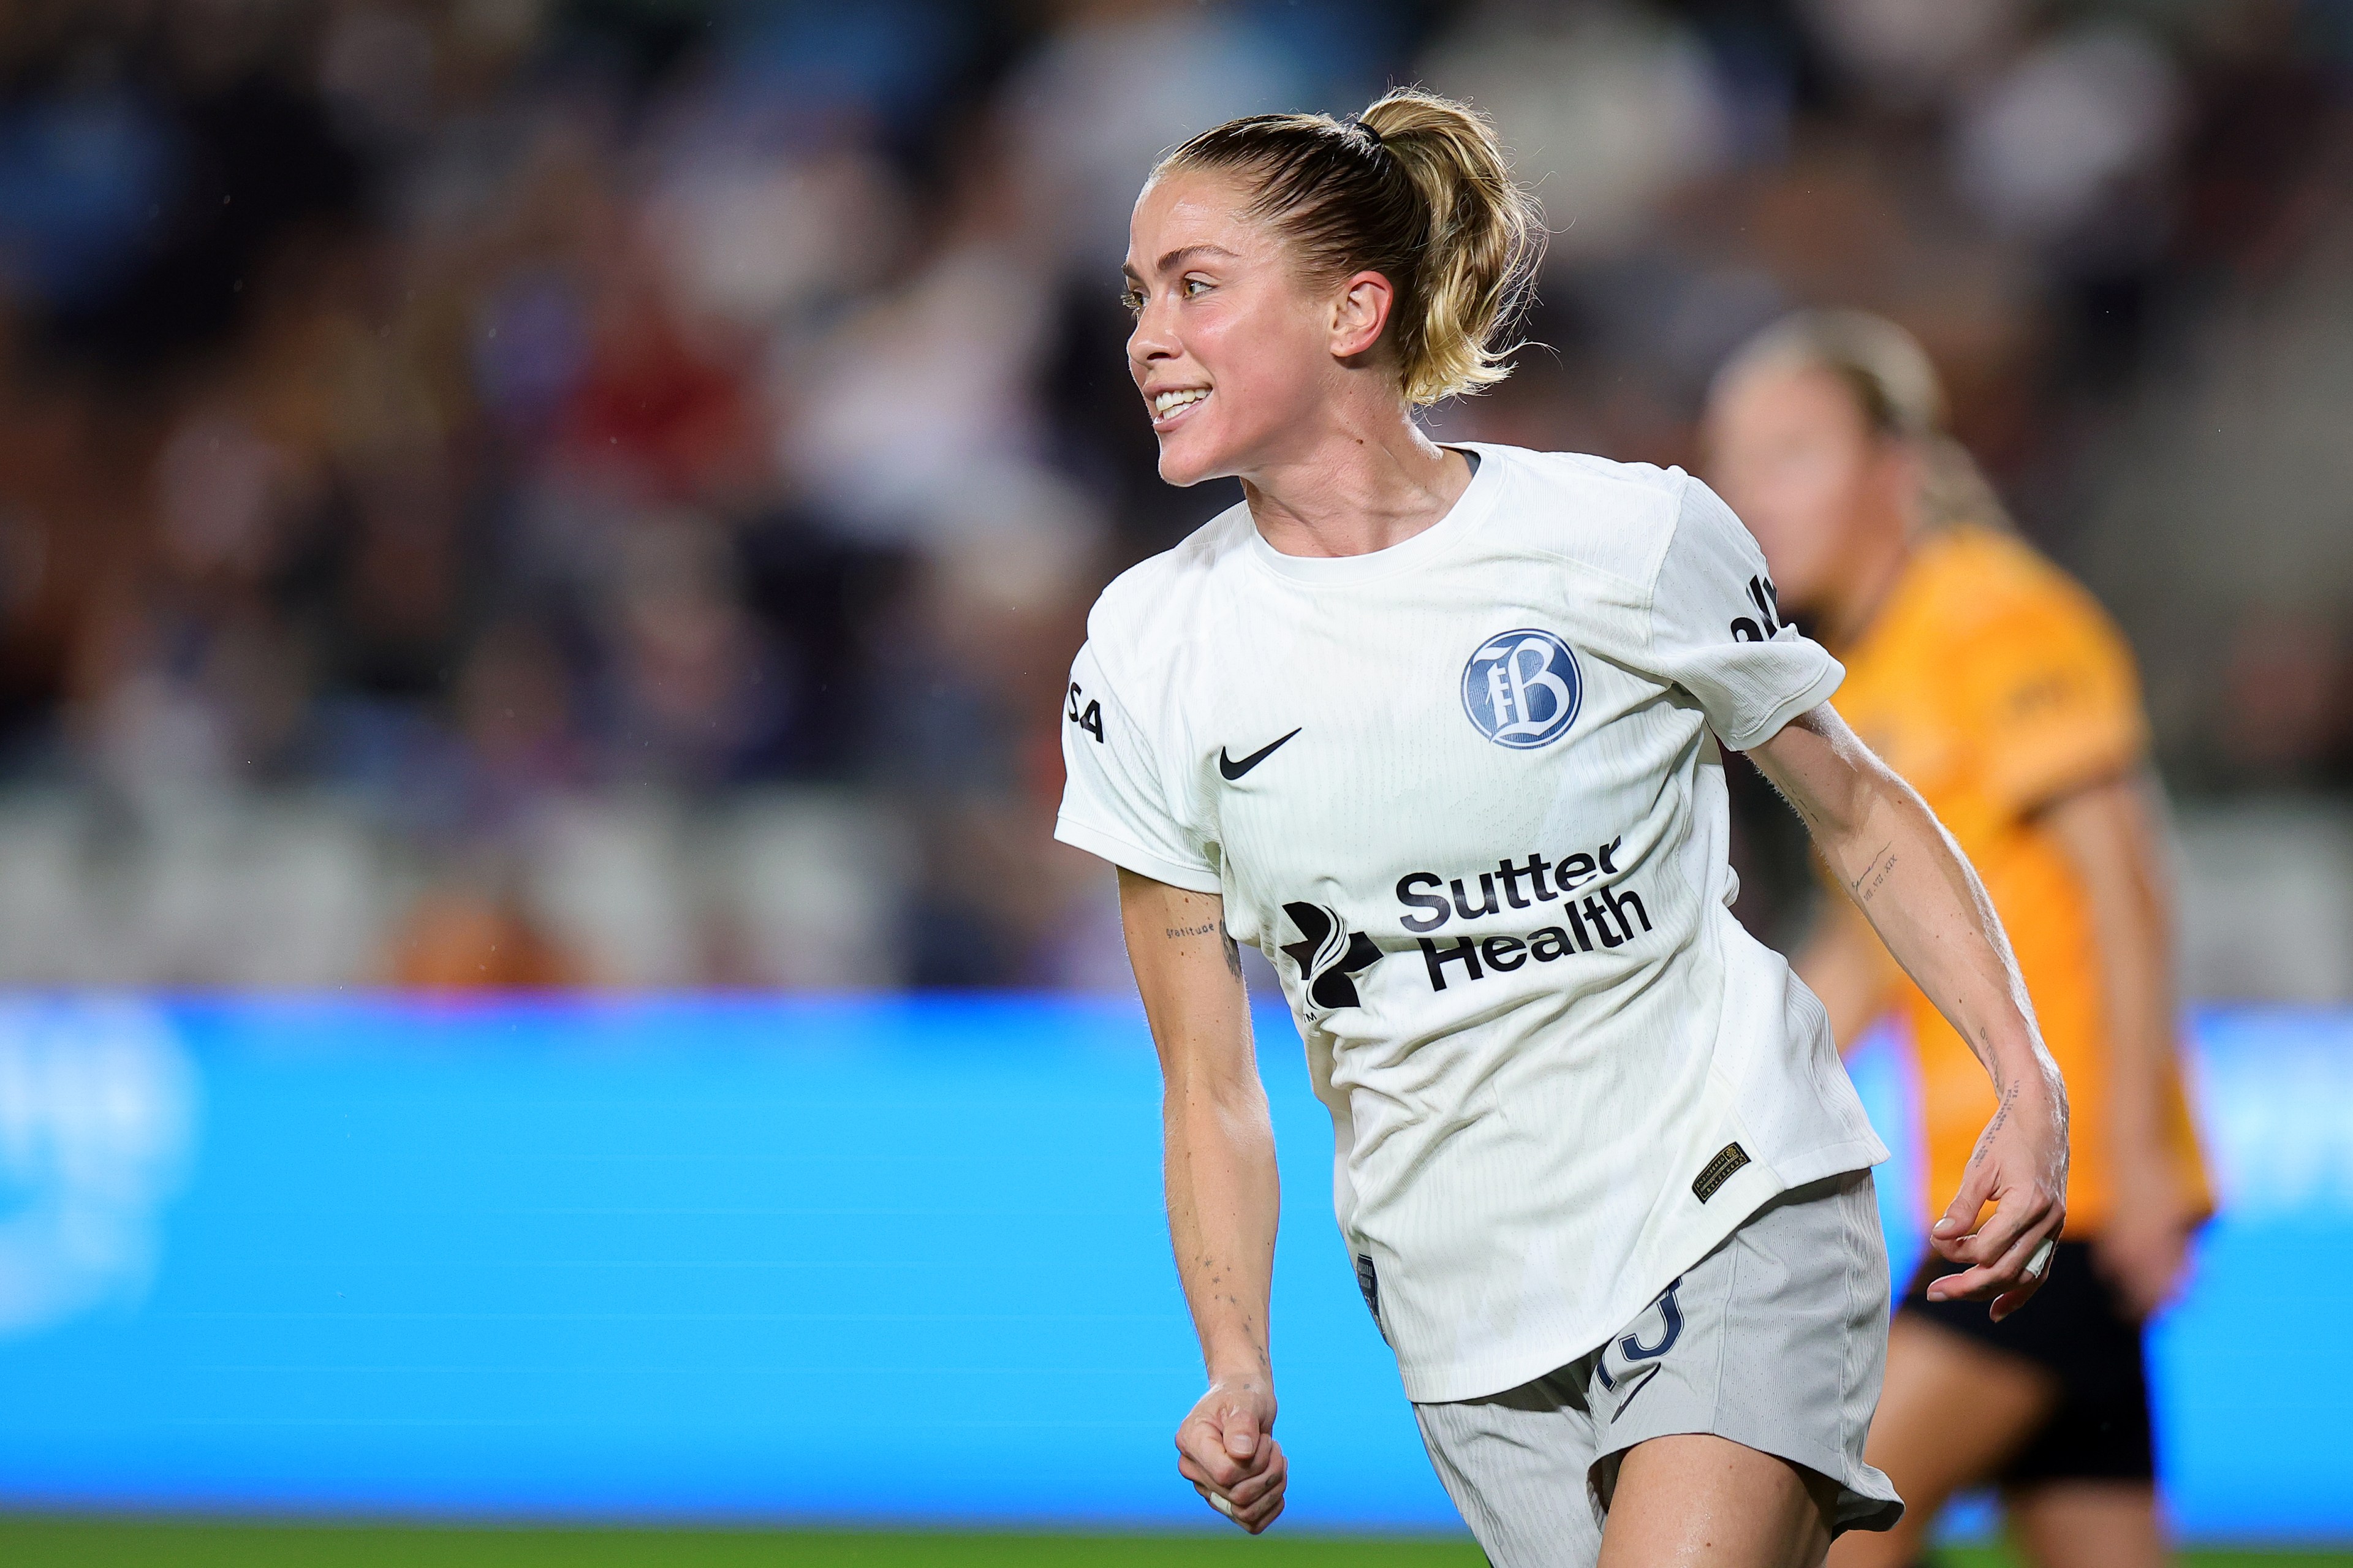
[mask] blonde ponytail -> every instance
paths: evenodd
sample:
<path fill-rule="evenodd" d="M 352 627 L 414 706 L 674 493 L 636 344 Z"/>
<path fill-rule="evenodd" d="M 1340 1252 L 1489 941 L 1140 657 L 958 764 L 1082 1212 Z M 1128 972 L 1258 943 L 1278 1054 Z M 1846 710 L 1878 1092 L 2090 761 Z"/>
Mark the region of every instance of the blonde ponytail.
<path fill-rule="evenodd" d="M 1398 89 L 1370 105 L 1360 119 L 1402 164 L 1428 211 L 1428 240 L 1419 277 L 1419 309 L 1407 314 L 1398 344 L 1408 402 L 1421 405 L 1495 384 L 1510 374 L 1506 359 L 1520 344 L 1505 341 L 1524 310 L 1545 235 L 1535 201 L 1516 184 L 1490 122 L 1466 106 L 1414 89 Z"/>

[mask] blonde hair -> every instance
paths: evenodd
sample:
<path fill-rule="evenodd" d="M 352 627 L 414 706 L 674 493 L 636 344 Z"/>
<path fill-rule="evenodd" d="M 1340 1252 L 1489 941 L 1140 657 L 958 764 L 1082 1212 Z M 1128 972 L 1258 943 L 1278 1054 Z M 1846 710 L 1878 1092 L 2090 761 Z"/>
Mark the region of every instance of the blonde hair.
<path fill-rule="evenodd" d="M 1873 437 L 1912 441 L 1922 456 L 1922 483 L 1917 500 L 1921 527 L 1933 531 L 1970 523 L 2009 531 L 2014 526 L 1998 494 L 1970 454 L 1946 431 L 1947 404 L 1942 384 L 1927 353 L 1915 336 L 1891 320 L 1854 310 L 1807 310 L 1784 317 L 1753 337 L 1726 361 L 1715 380 L 1718 390 L 1758 370 L 1828 372 L 1843 384 Z"/>
<path fill-rule="evenodd" d="M 1526 306 L 1545 234 L 1535 202 L 1515 182 L 1490 122 L 1466 105 L 1411 89 L 1393 90 L 1346 121 L 1323 114 L 1266 114 L 1233 121 L 1195 137 L 1163 157 L 1152 178 L 1187 169 L 1230 171 L 1246 176 L 1254 187 L 1249 210 L 1296 245 L 1314 276 L 1335 279 L 1367 268 L 1386 275 L 1397 293 L 1388 330 L 1405 399 L 1418 406 L 1493 384 L 1510 374 L 1511 335 Z"/>

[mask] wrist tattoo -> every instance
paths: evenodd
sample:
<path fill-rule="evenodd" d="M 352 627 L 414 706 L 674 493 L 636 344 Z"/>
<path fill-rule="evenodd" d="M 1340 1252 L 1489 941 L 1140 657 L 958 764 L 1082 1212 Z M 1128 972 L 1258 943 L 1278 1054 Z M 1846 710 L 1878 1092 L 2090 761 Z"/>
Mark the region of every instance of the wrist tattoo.
<path fill-rule="evenodd" d="M 2013 1079 L 2003 1094 L 1994 1117 L 1990 1121 L 1972 1153 L 1969 1163 L 1973 1167 L 1984 1159 L 1989 1151 L 1992 1141 L 2006 1123 L 2020 1089 L 2019 1082 Z"/>

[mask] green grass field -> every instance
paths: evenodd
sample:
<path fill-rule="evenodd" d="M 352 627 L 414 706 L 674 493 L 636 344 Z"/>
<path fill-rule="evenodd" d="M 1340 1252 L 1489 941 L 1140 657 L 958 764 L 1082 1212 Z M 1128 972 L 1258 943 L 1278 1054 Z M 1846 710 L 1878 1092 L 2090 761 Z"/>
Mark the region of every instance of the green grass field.
<path fill-rule="evenodd" d="M 515 1529 L 0 1517 L 0 1563 L 10 1568 L 1074 1568 L 1095 1564 L 1159 1568 L 1252 1564 L 1258 1568 L 1476 1568 L 1484 1560 L 1468 1542 L 1315 1537 L 1124 1536 L 571 1529 Z M 2183 1568 L 2353 1568 L 2353 1552 L 2193 1551 L 2184 1553 Z M 1945 1568 L 2018 1568 L 2000 1549 L 1961 1549 L 1940 1553 Z"/>
<path fill-rule="evenodd" d="M 1479 1568 L 1484 1558 L 1468 1541 L 1398 1541 L 1273 1535 L 1255 1542 L 1238 1533 L 1113 1537 L 1068 1534 L 521 1529 L 0 1519 L 0 1563 L 8 1568 L 1089 1568 L 1100 1564 L 1157 1568 L 1253 1564 L 1262 1568 Z"/>

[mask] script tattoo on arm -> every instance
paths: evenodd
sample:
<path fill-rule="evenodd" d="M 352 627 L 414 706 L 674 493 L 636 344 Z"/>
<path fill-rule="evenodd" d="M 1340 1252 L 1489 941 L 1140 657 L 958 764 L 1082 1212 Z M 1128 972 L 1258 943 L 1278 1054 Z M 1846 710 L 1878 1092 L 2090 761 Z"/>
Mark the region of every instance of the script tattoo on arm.
<path fill-rule="evenodd" d="M 1229 973 L 1238 981 L 1244 977 L 1237 943 L 1221 921 L 1191 926 L 1164 928 L 1166 937 L 1172 941 L 1215 935 L 1222 944 L 1224 956 Z"/>
<path fill-rule="evenodd" d="M 1892 851 L 1894 846 L 1891 842 L 1881 847 L 1865 870 L 1850 884 L 1851 891 L 1859 902 L 1868 905 L 1885 883 L 1900 860 Z"/>
<path fill-rule="evenodd" d="M 1994 1117 L 1990 1121 L 1973 1151 L 1968 1163 L 1973 1167 L 1986 1157 L 1996 1136 L 2006 1123 L 2020 1091 L 2018 1080 L 2012 1080 L 2004 1092 Z"/>

